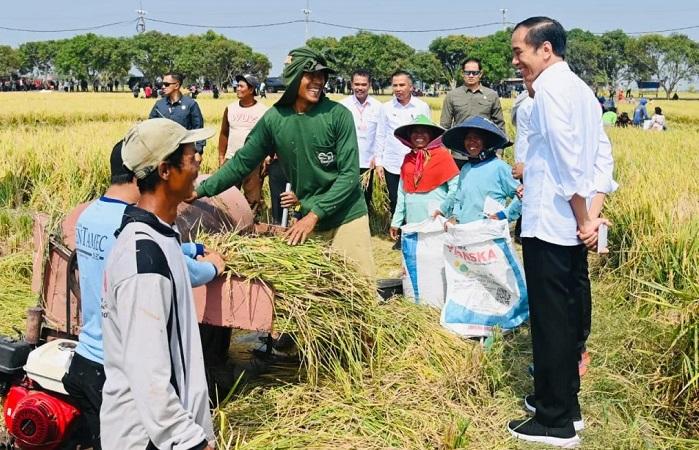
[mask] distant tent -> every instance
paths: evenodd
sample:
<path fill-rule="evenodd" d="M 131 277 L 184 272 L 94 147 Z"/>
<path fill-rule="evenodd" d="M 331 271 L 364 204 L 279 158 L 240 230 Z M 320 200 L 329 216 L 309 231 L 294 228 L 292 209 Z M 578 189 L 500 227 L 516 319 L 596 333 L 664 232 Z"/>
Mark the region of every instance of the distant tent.
<path fill-rule="evenodd" d="M 658 81 L 637 81 L 637 85 L 641 96 L 643 95 L 643 91 L 646 90 L 655 90 L 656 98 L 658 97 L 658 91 L 660 87 L 660 82 Z"/>

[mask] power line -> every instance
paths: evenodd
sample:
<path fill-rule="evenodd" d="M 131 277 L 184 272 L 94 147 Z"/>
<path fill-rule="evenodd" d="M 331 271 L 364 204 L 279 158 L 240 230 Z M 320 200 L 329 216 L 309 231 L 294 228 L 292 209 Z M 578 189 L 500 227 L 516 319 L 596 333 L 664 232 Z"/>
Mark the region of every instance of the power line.
<path fill-rule="evenodd" d="M 501 25 L 501 22 L 493 22 L 468 26 L 463 26 L 451 28 L 427 29 L 416 30 L 414 29 L 386 29 L 348 26 L 316 20 L 311 20 L 311 22 L 328 26 L 345 29 L 349 29 L 361 31 L 383 32 L 398 33 L 419 33 L 442 32 L 455 31 L 479 28 L 496 25 Z"/>
<path fill-rule="evenodd" d="M 625 32 L 625 33 L 630 35 L 635 34 L 645 34 L 662 33 L 669 32 L 682 31 L 686 30 L 699 28 L 699 25 L 693 25 L 695 26 L 690 26 L 678 28 L 669 29 L 661 30 L 648 31 L 634 32 Z M 598 34 L 600 33 L 596 33 L 594 34 Z"/>
<path fill-rule="evenodd" d="M 281 22 L 247 25 L 211 25 L 197 24 L 178 22 L 152 18 L 145 19 L 154 22 L 187 27 L 217 29 L 239 29 L 262 28 L 272 27 L 300 23 L 313 23 L 337 28 L 361 31 L 400 33 L 420 33 L 441 32 L 454 31 L 478 28 L 496 25 L 501 25 L 501 22 L 494 22 L 475 25 L 447 28 L 425 29 L 418 30 L 414 29 L 392 29 L 374 28 L 344 25 L 313 19 L 300 19 Z"/>
<path fill-rule="evenodd" d="M 185 23 L 171 21 L 159 19 L 156 19 L 151 17 L 146 19 L 148 21 L 172 25 L 197 28 L 220 29 L 239 29 L 262 28 L 272 27 L 297 23 L 305 23 L 305 19 L 299 19 L 282 22 L 248 25 L 209 25 Z"/>
<path fill-rule="evenodd" d="M 41 30 L 37 29 L 28 29 L 8 27 L 0 26 L 0 29 L 8 31 L 28 32 L 35 33 L 59 33 L 66 32 L 87 31 L 91 31 L 114 26 L 135 22 L 135 18 L 127 20 L 88 27 L 75 28 L 69 29 L 48 30 L 46 29 Z"/>
<path fill-rule="evenodd" d="M 421 29 L 401 29 L 375 28 L 346 25 L 307 18 L 268 23 L 245 25 L 228 25 L 198 24 L 179 22 L 160 19 L 150 17 L 146 18 L 140 14 L 136 19 L 132 19 L 86 27 L 63 29 L 31 29 L 0 26 L 0 30 L 21 32 L 40 33 L 57 33 L 87 31 L 92 31 L 125 24 L 134 23 L 142 24 L 145 29 L 145 21 L 185 27 L 213 29 L 244 29 L 267 28 L 302 23 L 306 24 L 311 23 L 342 29 L 362 31 L 393 33 L 422 33 L 449 32 L 501 25 L 514 25 L 514 22 L 505 21 L 499 22 L 492 22 L 473 25 L 445 28 Z M 658 30 L 624 32 L 629 35 L 676 32 L 699 28 L 699 24 L 682 27 Z M 605 32 L 593 32 L 593 34 L 600 35 Z"/>

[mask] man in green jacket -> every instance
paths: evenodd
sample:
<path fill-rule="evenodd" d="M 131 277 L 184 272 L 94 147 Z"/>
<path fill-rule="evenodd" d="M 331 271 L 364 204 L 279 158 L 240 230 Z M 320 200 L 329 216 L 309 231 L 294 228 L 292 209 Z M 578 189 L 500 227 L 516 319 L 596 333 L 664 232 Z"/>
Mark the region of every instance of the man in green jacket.
<path fill-rule="evenodd" d="M 299 206 L 302 217 L 288 229 L 285 235 L 290 245 L 302 243 L 311 235 L 329 240 L 333 246 L 355 261 L 362 272 L 372 277 L 375 273 L 371 245 L 367 210 L 359 180 L 358 146 L 352 114 L 343 106 L 325 97 L 323 88 L 332 69 L 328 68 L 324 55 L 307 47 L 300 47 L 290 52 L 282 75 L 287 88 L 280 100 L 262 117 L 250 133 L 244 146 L 214 174 L 196 188 L 196 197 L 213 196 L 242 181 L 267 155 L 276 153 L 284 172 L 291 184 L 293 192 L 282 196 L 282 207 Z"/>

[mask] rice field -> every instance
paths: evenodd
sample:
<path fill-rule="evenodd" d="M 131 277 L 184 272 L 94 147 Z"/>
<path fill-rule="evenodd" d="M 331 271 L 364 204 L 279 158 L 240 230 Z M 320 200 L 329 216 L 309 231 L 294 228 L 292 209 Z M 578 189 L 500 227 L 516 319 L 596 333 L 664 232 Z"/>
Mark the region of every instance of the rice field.
<path fill-rule="evenodd" d="M 215 413 L 220 449 L 340 448 L 475 449 L 538 448 L 511 440 L 505 429 L 506 420 L 522 416 L 521 398 L 533 388 L 526 369 L 531 359 L 528 330 L 524 328 L 508 337 L 497 337 L 487 352 L 474 341 L 463 341 L 440 329 L 436 312 L 398 300 L 378 305 L 365 282 L 345 278 L 356 285 L 357 309 L 327 307 L 301 335 L 300 346 L 309 345 L 305 354 L 327 357 L 304 363 L 308 370 L 296 377 L 254 386 L 239 387 Z M 610 198 L 604 213 L 613 221 L 609 237 L 612 254 L 602 259 L 593 256 L 593 329 L 589 343 L 592 365 L 583 382 L 581 401 L 586 424 L 583 449 L 699 448 L 699 177 L 699 101 L 662 101 L 651 102 L 662 107 L 670 129 L 662 134 L 633 129 L 609 129 L 616 161 L 616 178 L 622 187 Z M 76 204 L 96 197 L 107 187 L 109 151 L 135 121 L 148 116 L 153 100 L 135 99 L 129 94 L 4 93 L 0 121 L 0 286 L 0 334 L 14 334 L 13 328 L 23 328 L 24 309 L 37 303 L 29 288 L 31 276 L 31 213 L 42 210 L 57 219 Z M 243 245 L 249 260 L 230 269 L 246 273 L 270 251 L 261 244 L 226 240 L 217 244 L 235 254 Z M 384 237 L 374 236 L 374 251 L 382 276 L 393 276 L 399 268 L 399 256 Z M 204 94 L 198 98 L 207 126 L 219 127 L 224 106 L 235 99 L 230 93 L 217 101 Z M 304 249 L 306 257 L 336 269 L 338 263 L 313 244 Z M 202 173 L 211 172 L 216 166 L 216 136 L 207 143 Z M 313 292 L 329 304 L 347 292 L 329 290 Z M 334 336 L 319 336 L 318 320 L 336 320 L 327 327 Z M 437 122 L 442 99 L 428 99 Z M 304 317 L 303 311 L 287 309 L 285 318 Z M 328 339 L 327 345 L 313 349 L 314 339 Z M 502 101 L 508 123 L 511 100 Z M 632 112 L 633 104 L 620 104 L 618 110 Z M 323 348 L 335 348 L 334 352 L 322 354 Z M 258 273 L 261 277 L 274 278 L 274 274 Z M 290 331 L 300 323 L 290 320 Z M 290 290 L 290 299 L 300 294 Z"/>

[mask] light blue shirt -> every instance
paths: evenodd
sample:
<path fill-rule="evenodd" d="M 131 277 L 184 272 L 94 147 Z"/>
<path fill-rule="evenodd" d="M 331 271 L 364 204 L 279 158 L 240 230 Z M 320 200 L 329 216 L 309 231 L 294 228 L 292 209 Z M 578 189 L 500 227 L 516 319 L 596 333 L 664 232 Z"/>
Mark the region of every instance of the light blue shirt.
<path fill-rule="evenodd" d="M 101 312 L 101 298 L 103 275 L 106 260 L 116 239 L 113 233 L 121 226 L 123 214 L 128 203 L 104 196 L 89 205 L 80 215 L 76 224 L 76 248 L 79 271 L 82 325 L 78 338 L 77 353 L 90 360 L 100 364 L 104 364 L 103 355 Z M 217 275 L 215 266 L 208 262 L 199 262 L 194 259 L 203 249 L 201 245 L 185 243 L 182 247 L 193 287 L 207 283 Z"/>
<path fill-rule="evenodd" d="M 402 177 L 399 183 L 397 194 L 397 198 L 396 209 L 392 217 L 391 226 L 397 228 L 405 224 L 421 222 L 432 216 L 435 211 L 439 209 L 441 204 L 450 197 L 454 195 L 456 191 L 458 183 L 458 176 L 454 176 L 452 179 L 429 192 L 421 193 L 408 193 L 404 190 Z"/>
<path fill-rule="evenodd" d="M 513 221 L 521 215 L 521 203 L 516 196 L 516 190 L 520 183 L 512 177 L 511 168 L 507 163 L 497 157 L 475 164 L 467 163 L 462 167 L 458 180 L 458 188 L 454 195 L 443 202 L 440 208 L 445 217 L 455 217 L 458 223 L 466 223 L 485 218 L 483 212 L 486 197 L 489 197 L 503 205 L 503 211 L 508 220 Z M 508 199 L 513 199 L 507 207 L 504 206 Z"/>

